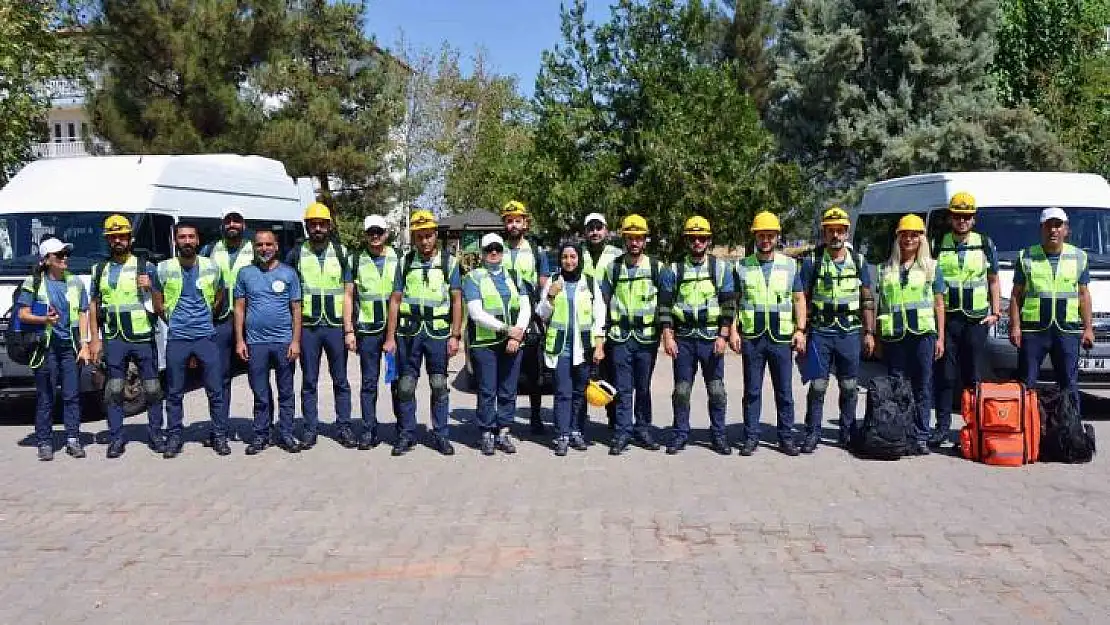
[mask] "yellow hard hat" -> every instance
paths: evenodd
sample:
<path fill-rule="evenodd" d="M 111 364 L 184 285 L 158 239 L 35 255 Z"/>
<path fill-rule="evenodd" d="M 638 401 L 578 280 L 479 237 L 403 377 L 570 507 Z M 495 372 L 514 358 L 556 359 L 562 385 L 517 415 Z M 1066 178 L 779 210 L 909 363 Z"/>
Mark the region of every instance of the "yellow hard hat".
<path fill-rule="evenodd" d="M 687 219 L 684 226 L 684 235 L 688 235 L 711 236 L 712 234 L 710 223 L 707 219 L 701 216 L 694 216 Z"/>
<path fill-rule="evenodd" d="M 590 380 L 585 391 L 585 396 L 586 400 L 590 405 L 598 407 L 603 407 L 610 403 L 614 398 L 616 394 L 616 389 L 608 382 L 601 380 Z"/>
<path fill-rule="evenodd" d="M 847 212 L 837 206 L 832 206 L 823 213 L 821 221 L 821 226 L 833 226 L 840 225 L 850 227 L 850 220 Z"/>
<path fill-rule="evenodd" d="M 502 218 L 512 216 L 522 216 L 527 217 L 528 215 L 527 209 L 523 203 L 517 200 L 509 200 L 502 208 L 500 214 Z"/>
<path fill-rule="evenodd" d="M 770 231 L 781 232 L 781 225 L 777 216 L 767 210 L 756 215 L 752 223 L 751 232 Z"/>
<path fill-rule="evenodd" d="M 103 226 L 105 236 L 111 235 L 128 234 L 132 232 L 131 224 L 125 216 L 118 214 L 113 214 L 106 219 Z"/>
<path fill-rule="evenodd" d="M 951 197 L 948 208 L 951 213 L 964 214 L 975 214 L 977 209 L 975 199 L 969 192 L 959 192 Z"/>
<path fill-rule="evenodd" d="M 410 231 L 416 231 L 430 229 L 436 229 L 438 225 L 434 214 L 426 210 L 417 210 L 412 213 L 410 219 Z"/>
<path fill-rule="evenodd" d="M 900 219 L 897 225 L 896 232 L 899 233 L 905 231 L 925 232 L 925 223 L 917 214 L 907 214 Z"/>
<path fill-rule="evenodd" d="M 649 231 L 646 219 L 638 214 L 631 214 L 624 218 L 621 225 L 621 235 L 647 235 Z"/>
<path fill-rule="evenodd" d="M 307 221 L 313 219 L 321 219 L 329 221 L 332 221 L 331 212 L 327 206 L 318 202 L 314 202 L 307 207 L 304 216 L 304 220 Z"/>

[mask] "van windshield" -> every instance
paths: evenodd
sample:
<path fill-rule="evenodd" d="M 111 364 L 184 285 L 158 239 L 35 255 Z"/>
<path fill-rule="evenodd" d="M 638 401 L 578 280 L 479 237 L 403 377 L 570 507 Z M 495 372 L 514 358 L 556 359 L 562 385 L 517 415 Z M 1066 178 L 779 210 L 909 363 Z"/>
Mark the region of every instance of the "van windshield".
<path fill-rule="evenodd" d="M 995 244 L 1001 261 L 1015 261 L 1018 251 L 1040 242 L 1040 214 L 1044 207 L 1033 206 L 1029 207 L 981 207 L 976 215 L 975 230 L 990 237 Z M 1070 230 L 1068 242 L 1087 251 L 1091 265 L 1110 269 L 1110 208 L 1067 208 Z M 950 229 L 946 210 L 937 210 L 932 212 L 929 227 L 931 239 L 937 241 Z"/>
<path fill-rule="evenodd" d="M 102 212 L 85 212 L 47 215 L 39 214 L 0 214 L 0 276 L 28 276 L 38 263 L 38 243 L 47 238 L 54 237 L 64 242 L 74 244 L 69 263 L 70 272 L 80 274 L 91 273 L 92 265 L 108 256 L 107 244 L 102 233 L 103 222 L 112 213 Z"/>

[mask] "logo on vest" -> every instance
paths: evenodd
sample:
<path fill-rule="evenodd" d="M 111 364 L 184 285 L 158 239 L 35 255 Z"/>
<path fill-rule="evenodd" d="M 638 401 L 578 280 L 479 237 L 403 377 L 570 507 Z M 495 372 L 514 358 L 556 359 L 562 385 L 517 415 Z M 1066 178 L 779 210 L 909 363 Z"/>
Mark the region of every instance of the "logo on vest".
<path fill-rule="evenodd" d="M 274 280 L 271 285 L 273 292 L 277 293 L 281 293 L 285 291 L 286 286 L 284 282 L 279 280 Z"/>

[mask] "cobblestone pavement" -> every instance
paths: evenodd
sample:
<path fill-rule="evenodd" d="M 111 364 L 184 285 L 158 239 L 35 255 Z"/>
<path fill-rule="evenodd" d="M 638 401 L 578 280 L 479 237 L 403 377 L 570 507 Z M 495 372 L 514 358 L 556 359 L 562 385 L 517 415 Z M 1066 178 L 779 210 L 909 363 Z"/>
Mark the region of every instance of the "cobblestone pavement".
<path fill-rule="evenodd" d="M 458 455 L 447 459 L 422 446 L 404 458 L 390 458 L 388 445 L 360 453 L 324 439 L 313 451 L 291 456 L 275 448 L 248 458 L 238 442 L 231 457 L 219 458 L 194 441 L 176 461 L 161 460 L 135 442 L 121 461 L 106 461 L 103 446 L 91 446 L 89 458 L 78 462 L 60 453 L 52 464 L 36 462 L 27 424 L 0 426 L 0 622 L 470 623 L 669 622 L 926 623 L 1107 622 L 1110 591 L 1110 482 L 1104 457 L 1084 466 L 1036 465 L 1020 469 L 993 468 L 941 455 L 883 464 L 853 460 L 839 449 L 824 446 L 812 457 L 789 458 L 765 447 L 750 458 L 720 457 L 705 446 L 703 429 L 696 445 L 676 458 L 636 448 L 621 458 L 608 457 L 602 445 L 559 459 L 540 441 L 522 440 L 517 456 L 481 457 L 468 424 L 474 396 L 452 392 Z M 661 356 L 653 387 L 657 423 L 668 422 L 671 365 Z M 730 422 L 740 421 L 739 358 L 729 358 Z M 232 414 L 245 428 L 250 404 L 245 378 L 236 380 Z M 695 391 L 695 427 L 707 427 L 703 388 Z M 189 422 L 204 416 L 202 392 L 188 397 Z M 130 432 L 141 437 L 143 417 L 129 419 Z M 1110 425 L 1095 422 L 1101 440 L 1110 440 Z M 768 436 L 773 408 L 766 403 L 763 416 Z M 85 431 L 99 433 L 104 422 L 90 422 Z M 320 385 L 325 406 L 331 402 L 327 383 Z M 800 408 L 805 392 L 799 383 L 794 390 Z M 591 433 L 606 439 L 604 424 Z"/>

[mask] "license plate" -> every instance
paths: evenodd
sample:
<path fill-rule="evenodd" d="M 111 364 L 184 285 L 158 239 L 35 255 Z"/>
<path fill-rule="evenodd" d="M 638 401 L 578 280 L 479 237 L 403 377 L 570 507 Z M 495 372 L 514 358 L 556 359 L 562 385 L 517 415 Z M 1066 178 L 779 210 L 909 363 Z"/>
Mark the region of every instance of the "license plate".
<path fill-rule="evenodd" d="M 1105 371 L 1110 370 L 1110 358 L 1084 358 L 1079 358 L 1079 369 L 1082 371 Z"/>

